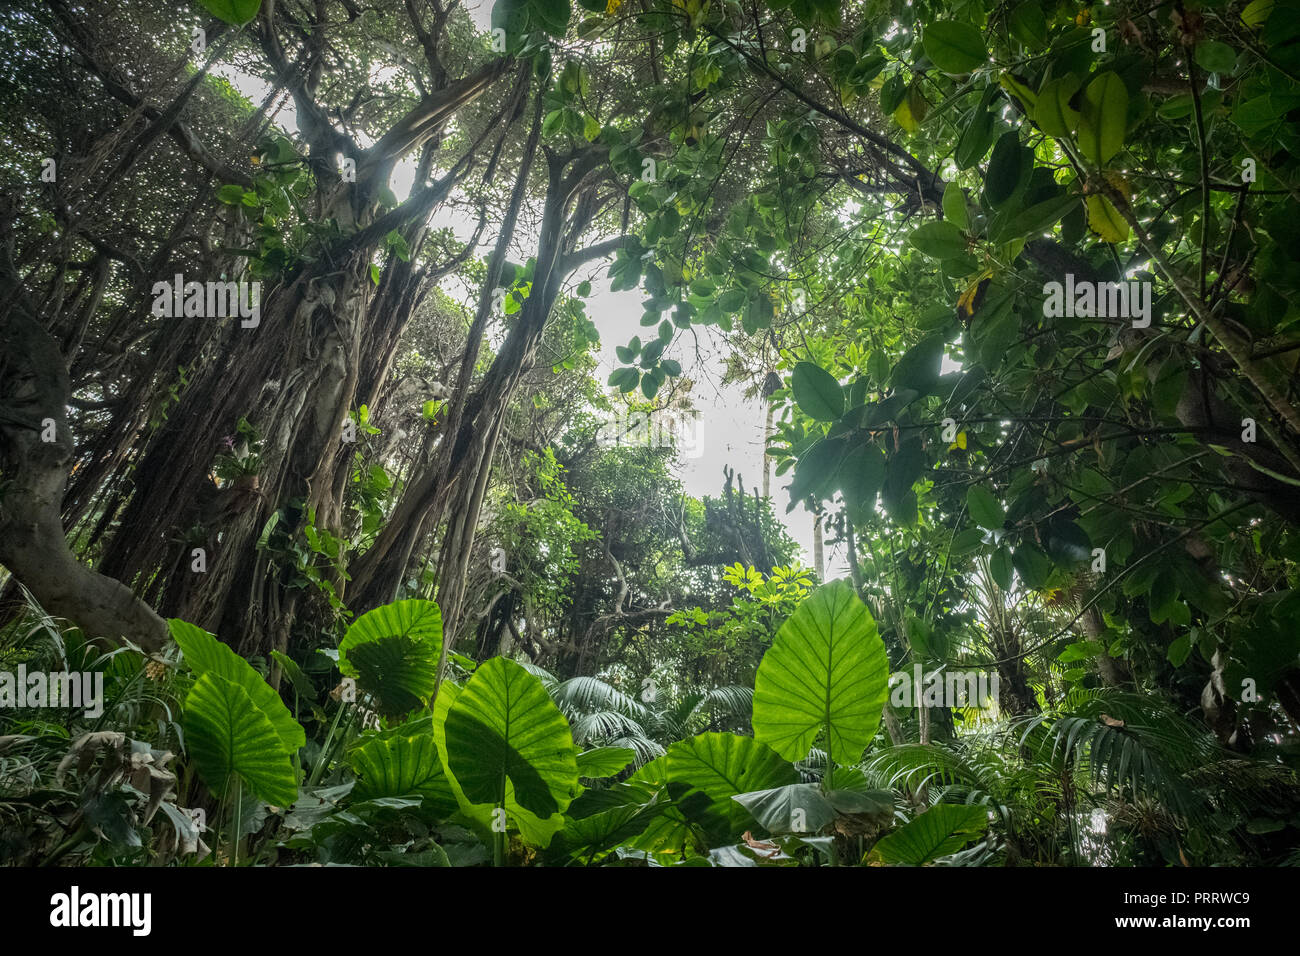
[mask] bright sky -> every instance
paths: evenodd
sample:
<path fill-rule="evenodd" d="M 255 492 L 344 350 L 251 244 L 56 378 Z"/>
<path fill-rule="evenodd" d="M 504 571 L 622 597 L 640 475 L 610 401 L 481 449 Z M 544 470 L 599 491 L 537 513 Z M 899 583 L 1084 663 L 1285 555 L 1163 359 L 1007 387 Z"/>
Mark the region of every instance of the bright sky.
<path fill-rule="evenodd" d="M 687 493 L 695 497 L 720 496 L 724 480 L 723 466 L 732 467 L 743 478 L 747 492 L 761 488 L 764 410 L 760 399 L 745 400 L 743 385 L 721 385 L 725 348 L 720 332 L 711 328 L 699 329 L 698 346 L 695 336 L 680 336 L 665 357 L 678 359 L 685 375 L 695 382 L 691 398 L 700 413 L 695 451 L 680 456 L 679 477 Z M 638 335 L 655 332 L 640 326 L 643 294 L 638 290 L 613 293 L 605 276 L 607 264 L 599 264 L 574 277 L 592 279 L 593 291 L 587 302 L 587 311 L 601 335 L 599 350 L 602 381 L 619 365 L 614 349 Z M 804 563 L 812 564 L 812 515 L 801 505 L 785 516 L 790 474 L 772 480 L 771 492 L 775 510 L 804 552 Z M 219 72 L 252 102 L 261 102 L 268 90 L 262 80 L 227 68 Z M 471 237 L 474 223 L 454 210 L 443 210 L 433 216 L 434 227 L 450 227 L 462 241 Z M 397 165 L 389 185 L 399 200 L 407 198 L 413 185 L 415 164 L 410 157 Z M 824 552 L 828 579 L 848 574 L 844 548 Z M 490 18 L 491 0 L 467 0 L 465 7 L 479 28 L 486 28 Z M 284 130 L 297 133 L 296 116 L 290 100 L 276 119 Z"/>

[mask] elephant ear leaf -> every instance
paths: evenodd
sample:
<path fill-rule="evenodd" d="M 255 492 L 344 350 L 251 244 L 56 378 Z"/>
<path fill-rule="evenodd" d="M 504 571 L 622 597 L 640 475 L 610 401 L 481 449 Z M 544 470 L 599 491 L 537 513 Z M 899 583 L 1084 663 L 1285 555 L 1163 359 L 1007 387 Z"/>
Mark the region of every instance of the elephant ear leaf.
<path fill-rule="evenodd" d="M 988 809 L 982 806 L 942 804 L 933 807 L 907 824 L 878 841 L 872 851 L 872 856 L 886 863 L 919 866 L 956 851 L 981 835 L 988 826 Z"/>
<path fill-rule="evenodd" d="M 360 616 L 348 629 L 339 645 L 339 669 L 344 675 L 357 678 L 362 687 L 374 696 L 378 711 L 389 716 L 401 715 L 426 704 L 434 692 L 437 665 L 442 647 L 442 624 L 440 610 L 435 602 L 414 599 L 394 602 L 374 609 Z"/>
<path fill-rule="evenodd" d="M 248 697 L 259 712 L 269 721 L 287 752 L 291 754 L 306 744 L 306 737 L 302 726 L 295 720 L 279 695 L 246 661 L 214 636 L 194 625 L 179 619 L 169 619 L 169 630 L 184 654 L 185 661 L 197 677 L 212 674 L 236 684 Z"/>
<path fill-rule="evenodd" d="M 298 789 L 290 751 L 284 744 L 271 721 L 240 684 L 209 670 L 198 678 L 184 701 L 184 726 L 187 750 L 212 792 L 218 795 L 228 795 L 240 779 L 256 797 L 274 806 L 287 807 L 296 802 Z"/>
<path fill-rule="evenodd" d="M 668 748 L 665 760 L 668 792 L 684 814 L 718 839 L 736 839 L 749 825 L 749 812 L 732 798 L 740 794 L 797 783 L 797 774 L 791 764 L 771 749 L 753 738 L 724 733 L 704 733 L 687 740 L 676 742 Z"/>
<path fill-rule="evenodd" d="M 755 736 L 789 761 L 804 759 L 820 735 L 831 762 L 853 763 L 875 735 L 888 694 L 888 658 L 872 616 L 847 581 L 839 581 L 821 587 L 810 596 L 782 626 L 772 647 L 765 654 L 757 672 L 753 716 Z"/>
<path fill-rule="evenodd" d="M 460 690 L 446 716 L 444 728 L 448 769 L 470 803 L 501 805 L 507 794 L 507 784 L 512 785 L 514 801 L 522 808 L 544 819 L 564 810 L 576 795 L 579 779 L 577 752 L 567 720 L 550 698 L 540 680 L 513 660 L 497 657 L 482 664 Z"/>
<path fill-rule="evenodd" d="M 390 736 L 378 736 L 365 741 L 350 752 L 348 759 L 358 778 L 352 796 L 361 800 L 389 797 L 420 796 L 433 798 L 442 806 L 455 809 L 456 801 L 445 775 L 431 728 L 423 732 Z"/>

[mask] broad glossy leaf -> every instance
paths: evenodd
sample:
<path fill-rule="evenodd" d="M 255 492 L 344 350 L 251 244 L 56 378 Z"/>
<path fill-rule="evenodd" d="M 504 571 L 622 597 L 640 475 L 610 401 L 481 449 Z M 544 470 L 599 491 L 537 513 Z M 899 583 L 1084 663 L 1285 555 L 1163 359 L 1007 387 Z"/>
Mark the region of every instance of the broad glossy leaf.
<path fill-rule="evenodd" d="M 902 827 L 881 839 L 873 848 L 872 855 L 887 863 L 919 866 L 956 851 L 981 835 L 988 826 L 988 809 L 982 806 L 965 806 L 949 804 L 938 804 Z"/>
<path fill-rule="evenodd" d="M 361 685 L 376 698 L 380 711 L 387 715 L 401 715 L 427 703 L 433 692 L 442 639 L 442 626 L 440 610 L 435 602 L 422 600 L 403 600 L 378 607 L 358 617 L 348 629 L 339 645 L 339 669 L 346 676 L 356 677 Z"/>
<path fill-rule="evenodd" d="M 353 792 L 354 797 L 361 800 L 416 795 L 435 798 L 441 804 L 454 808 L 456 801 L 447 781 L 431 729 L 426 732 L 392 737 L 375 737 L 349 751 L 348 759 L 358 779 Z"/>
<path fill-rule="evenodd" d="M 1032 153 L 1021 146 L 1017 132 L 1013 130 L 1003 134 L 994 145 L 993 153 L 989 161 L 985 182 L 985 195 L 990 205 L 996 208 L 1006 203 L 1022 189 L 1030 176 L 1028 167 L 1032 166 Z"/>
<path fill-rule="evenodd" d="M 388 716 L 400 716 L 427 704 L 434 691 L 439 653 L 438 647 L 408 636 L 393 636 L 353 646 L 349 664 L 360 686 L 372 694 L 379 712 Z"/>
<path fill-rule="evenodd" d="M 929 336 L 908 350 L 902 357 L 894 368 L 890 381 L 896 389 L 912 389 L 921 394 L 926 394 L 940 378 L 945 345 L 944 335 L 939 334 Z"/>
<path fill-rule="evenodd" d="M 272 725 L 286 750 L 291 753 L 305 745 L 306 737 L 302 727 L 294 718 L 278 693 L 241 657 L 214 636 L 192 624 L 179 619 L 168 619 L 169 628 L 191 670 L 198 676 L 211 673 L 233 682 L 246 693 L 255 706 Z"/>
<path fill-rule="evenodd" d="M 297 798 L 297 782 L 291 760 L 291 751 L 283 742 L 273 724 L 240 684 L 226 678 L 214 670 L 201 674 L 185 698 L 183 720 L 187 752 L 197 765 L 204 780 L 215 796 L 234 799 L 236 777 L 257 797 L 273 806 L 290 807 Z"/>
<path fill-rule="evenodd" d="M 576 760 L 580 776 L 592 779 L 596 779 L 612 777 L 626 769 L 636 757 L 636 752 L 630 748 L 614 747 L 600 747 L 578 754 Z"/>
<path fill-rule="evenodd" d="M 1086 198 L 1087 221 L 1089 228 L 1105 242 L 1113 244 L 1125 241 L 1129 234 L 1129 225 L 1109 199 L 1103 195 L 1093 194 Z"/>
<path fill-rule="evenodd" d="M 843 493 L 846 504 L 863 519 L 874 511 L 877 495 L 882 486 L 885 474 L 885 458 L 878 446 L 863 443 L 850 451 L 839 468 L 839 486 Z"/>
<path fill-rule="evenodd" d="M 735 795 L 796 782 L 799 776 L 789 761 L 753 738 L 724 733 L 705 733 L 669 746 L 665 758 L 668 791 L 675 803 L 689 819 L 700 825 L 716 839 L 735 839 L 748 826 L 750 816 L 743 807 L 732 800 Z M 707 800 L 697 799 L 702 794 Z"/>
<path fill-rule="evenodd" d="M 954 158 L 959 170 L 967 170 L 978 164 L 987 153 L 994 140 L 994 124 L 995 118 L 992 112 L 981 105 L 975 107 L 963 118 L 961 133 L 959 137 Z"/>
<path fill-rule="evenodd" d="M 1072 136 L 1079 120 L 1079 112 L 1069 105 L 1071 99 L 1079 89 L 1080 81 L 1072 73 L 1044 84 L 1039 93 L 1033 113 L 1033 119 L 1044 133 L 1050 136 L 1061 138 Z"/>
<path fill-rule="evenodd" d="M 395 636 L 407 637 L 434 646 L 436 656 L 441 649 L 442 633 L 441 613 L 438 605 L 431 601 L 413 599 L 393 602 L 373 609 L 357 618 L 348 628 L 339 646 L 339 669 L 346 676 L 357 676 L 357 671 L 349 659 L 350 653 L 355 646 Z"/>
<path fill-rule="evenodd" d="M 753 721 L 756 738 L 789 760 L 803 760 L 820 734 L 833 762 L 853 763 L 875 734 L 888 693 L 888 659 L 871 615 L 846 580 L 822 586 L 806 599 L 786 622 L 761 661 L 756 678 Z"/>
<path fill-rule="evenodd" d="M 945 220 L 923 224 L 912 232 L 908 238 L 909 244 L 928 256 L 939 260 L 956 258 L 967 250 L 967 241 L 957 226 Z"/>
<path fill-rule="evenodd" d="M 1016 547 L 1012 558 L 1015 569 L 1028 588 L 1041 589 L 1047 582 L 1053 568 L 1051 560 L 1035 544 L 1023 542 Z"/>
<path fill-rule="evenodd" d="M 540 680 L 514 661 L 497 656 L 480 665 L 460 691 L 446 716 L 445 733 L 448 765 L 467 799 L 474 803 L 499 805 L 509 781 L 519 806 L 543 818 L 564 810 L 577 792 L 579 774 L 571 732 L 567 721 L 548 695 Z"/>
<path fill-rule="evenodd" d="M 734 795 L 732 799 L 743 806 L 768 834 L 808 833 L 815 834 L 831 823 L 835 816 L 834 808 L 815 784 L 796 783 L 780 787 Z"/>

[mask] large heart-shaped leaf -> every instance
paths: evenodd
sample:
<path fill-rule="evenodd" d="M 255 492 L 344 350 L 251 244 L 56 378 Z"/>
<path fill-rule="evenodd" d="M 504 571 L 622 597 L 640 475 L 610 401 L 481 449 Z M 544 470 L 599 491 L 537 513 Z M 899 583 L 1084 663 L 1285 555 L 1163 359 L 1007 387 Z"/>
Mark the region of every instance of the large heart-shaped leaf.
<path fill-rule="evenodd" d="M 409 637 L 413 640 L 433 645 L 436 651 L 440 651 L 442 638 L 442 626 L 440 609 L 436 602 L 413 599 L 394 602 L 378 607 L 360 616 L 348 628 L 339 646 L 339 669 L 346 676 L 360 676 L 349 656 L 357 646 L 395 636 Z"/>
<path fill-rule="evenodd" d="M 350 663 L 358 677 L 358 683 L 373 695 L 377 711 L 388 716 L 402 715 L 426 704 L 434 692 L 439 651 L 437 647 L 408 637 L 395 636 L 359 645 L 353 648 Z"/>
<path fill-rule="evenodd" d="M 194 625 L 179 619 L 169 619 L 169 630 L 184 654 L 185 661 L 197 677 L 210 673 L 230 681 L 240 687 L 253 703 L 254 707 L 269 721 L 287 752 L 292 754 L 305 744 L 305 733 L 301 725 L 295 720 L 279 695 L 245 660 L 211 634 Z"/>
<path fill-rule="evenodd" d="M 737 838 L 750 823 L 748 811 L 731 799 L 736 795 L 795 783 L 798 778 L 793 766 L 770 748 L 752 738 L 723 733 L 704 733 L 687 740 L 677 742 L 669 746 L 665 758 L 668 790 L 674 801 L 690 820 L 703 826 L 711 836 L 724 840 Z"/>
<path fill-rule="evenodd" d="M 982 806 L 968 806 L 941 804 L 931 808 L 907 824 L 878 841 L 871 854 L 884 862 L 918 866 L 955 851 L 980 836 L 988 826 L 988 809 Z"/>
<path fill-rule="evenodd" d="M 358 778 L 352 795 L 359 800 L 416 795 L 435 798 L 442 805 L 455 808 L 456 802 L 446 778 L 431 729 L 422 733 L 369 739 L 350 751 L 348 758 Z"/>
<path fill-rule="evenodd" d="M 273 724 L 241 685 L 212 671 L 200 675 L 185 699 L 183 720 L 187 751 L 196 763 L 203 778 L 215 795 L 232 797 L 236 777 L 255 795 L 273 806 L 288 807 L 297 799 L 297 782 L 290 758 L 291 752 L 284 744 Z"/>
<path fill-rule="evenodd" d="M 820 734 L 832 762 L 853 763 L 875 735 L 888 694 L 888 658 L 872 617 L 847 580 L 824 585 L 806 599 L 781 628 L 759 666 L 755 686 L 753 723 L 756 738 L 789 760 L 803 760 Z"/>
<path fill-rule="evenodd" d="M 339 669 L 344 675 L 357 678 L 362 687 L 373 695 L 380 712 L 387 715 L 400 715 L 426 704 L 434 692 L 437 663 L 441 652 L 442 628 L 440 609 L 435 602 L 415 599 L 394 602 L 374 609 L 359 617 L 348 629 L 339 645 Z"/>
<path fill-rule="evenodd" d="M 835 816 L 834 808 L 815 784 L 798 783 L 775 788 L 734 795 L 732 799 L 746 808 L 760 826 L 770 834 L 816 834 L 833 821 Z"/>
<path fill-rule="evenodd" d="M 510 659 L 497 657 L 482 664 L 462 688 L 447 713 L 444 728 L 448 766 L 469 802 L 500 805 L 511 783 L 515 799 L 521 807 L 543 818 L 565 809 L 576 794 L 579 774 L 570 727 L 538 678 Z"/>

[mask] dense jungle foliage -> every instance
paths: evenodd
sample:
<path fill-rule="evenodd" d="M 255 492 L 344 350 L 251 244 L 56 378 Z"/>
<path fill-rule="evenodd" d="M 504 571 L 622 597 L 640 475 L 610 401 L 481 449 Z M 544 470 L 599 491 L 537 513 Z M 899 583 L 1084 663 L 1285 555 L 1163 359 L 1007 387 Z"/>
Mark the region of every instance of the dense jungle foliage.
<path fill-rule="evenodd" d="M 14 0 L 0 7 L 0 855 L 8 865 L 195 866 L 1164 866 L 1300 864 L 1300 5 L 1293 0 L 499 0 L 478 10 L 452 0 Z M 609 436 L 632 417 L 689 419 L 716 373 L 767 413 L 765 474 L 725 469 L 708 497 L 683 488 L 683 442 Z M 602 304 L 635 297 L 643 330 L 620 339 L 613 374 L 601 366 Z M 807 557 L 785 523 L 816 521 L 815 553 Z M 828 570 L 822 548 L 847 554 L 847 574 Z"/>

